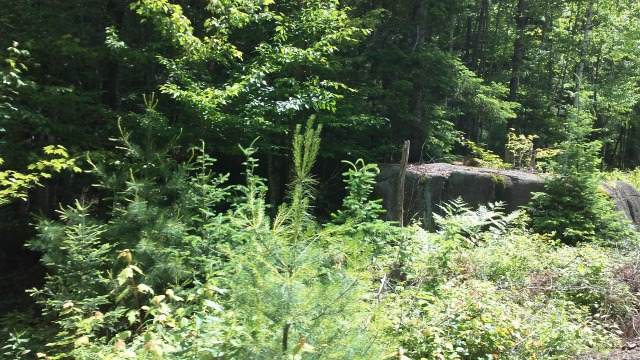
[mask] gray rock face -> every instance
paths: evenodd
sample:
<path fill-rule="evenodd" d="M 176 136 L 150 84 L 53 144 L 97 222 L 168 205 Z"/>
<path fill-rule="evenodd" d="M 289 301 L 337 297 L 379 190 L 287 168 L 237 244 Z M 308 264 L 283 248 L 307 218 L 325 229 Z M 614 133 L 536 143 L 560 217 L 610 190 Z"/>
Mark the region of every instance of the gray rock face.
<path fill-rule="evenodd" d="M 460 197 L 471 207 L 498 201 L 506 202 L 506 212 L 511 212 L 528 203 L 534 192 L 544 192 L 544 177 L 527 172 L 512 170 L 499 170 L 471 167 L 440 163 L 436 164 L 408 165 L 405 179 L 404 218 L 405 224 L 413 220 L 420 220 L 424 228 L 433 229 L 433 212 L 438 210 L 439 205 Z M 633 222 L 640 230 L 640 192 L 632 185 L 619 181 L 609 181 L 602 184 L 604 188 L 616 202 L 616 210 L 623 212 L 625 218 Z M 383 200 L 383 205 L 386 211 L 385 220 L 397 220 L 398 211 L 396 202 L 397 180 L 400 165 L 381 166 L 375 187 L 375 195 Z"/>
<path fill-rule="evenodd" d="M 636 225 L 636 229 L 640 229 L 640 192 L 633 186 L 631 184 L 620 181 L 607 181 L 602 184 L 602 186 L 607 192 L 616 202 L 616 210 L 622 212 L 627 220 L 631 221 Z"/>
<path fill-rule="evenodd" d="M 432 212 L 438 210 L 438 206 L 446 202 L 460 197 L 468 204 L 473 207 L 491 202 L 502 201 L 506 202 L 506 211 L 510 212 L 525 204 L 530 200 L 532 192 L 539 192 L 544 190 L 544 179 L 537 175 L 521 171 L 485 169 L 447 164 L 426 164 L 418 165 L 410 164 L 407 169 L 405 184 L 405 194 L 404 205 L 405 223 L 415 219 L 420 219 L 424 227 L 432 228 Z M 399 166 L 395 165 L 382 166 L 375 189 L 376 195 L 382 198 L 384 207 L 387 211 L 387 220 L 396 220 L 397 208 L 396 201 L 397 181 Z"/>

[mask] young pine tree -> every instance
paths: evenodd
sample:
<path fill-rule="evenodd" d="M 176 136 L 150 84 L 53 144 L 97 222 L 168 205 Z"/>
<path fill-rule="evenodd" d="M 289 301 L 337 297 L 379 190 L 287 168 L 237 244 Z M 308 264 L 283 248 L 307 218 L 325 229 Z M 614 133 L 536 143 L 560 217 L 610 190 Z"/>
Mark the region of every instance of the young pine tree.
<path fill-rule="evenodd" d="M 232 218 L 238 246 L 225 249 L 229 260 L 226 279 L 235 309 L 240 312 L 251 338 L 246 344 L 244 356 L 248 358 L 284 358 L 297 356 L 306 351 L 304 358 L 338 358 L 342 359 L 365 358 L 381 358 L 380 347 L 367 327 L 366 320 L 370 314 L 365 295 L 371 284 L 369 270 L 374 241 L 361 236 L 352 236 L 354 217 L 321 228 L 311 213 L 315 181 L 310 174 L 319 146 L 319 129 L 313 129 L 310 121 L 304 134 L 297 126 L 293 145 L 294 179 L 290 186 L 288 201 L 279 208 L 276 216 L 272 220 L 267 217 L 264 196 L 266 189 L 263 180 L 255 175 L 256 162 L 250 157 L 254 149 L 244 149 L 247 156 L 247 185 L 244 189 L 245 202 L 235 210 Z M 372 169 L 363 169 L 366 174 Z"/>
<path fill-rule="evenodd" d="M 77 352 L 90 344 L 110 343 L 118 333 L 144 330 L 154 320 L 153 309 L 162 302 L 154 295 L 193 287 L 193 283 L 205 283 L 208 276 L 219 264 L 216 247 L 226 236 L 217 207 L 229 193 L 222 185 L 227 176 L 216 176 L 210 170 L 213 160 L 204 153 L 204 145 L 192 150 L 192 161 L 181 163 L 174 158 L 176 151 L 174 147 L 177 132 L 168 125 L 165 118 L 155 111 L 152 100 L 146 114 L 130 116 L 140 125 L 135 135 L 122 129 L 118 148 L 125 154 L 110 156 L 95 162 L 93 170 L 98 179 L 98 187 L 108 195 L 93 208 L 79 199 L 73 206 L 60 208 L 58 220 L 42 220 L 37 224 L 38 235 L 30 243 L 31 248 L 43 253 L 42 260 L 49 270 L 44 287 L 32 291 L 38 302 L 58 326 L 58 334 L 50 349 L 52 358 L 79 357 Z M 96 215 L 95 207 L 102 208 L 101 220 Z"/>
<path fill-rule="evenodd" d="M 545 185 L 545 192 L 535 194 L 528 210 L 531 217 L 532 228 L 535 232 L 553 234 L 554 238 L 566 244 L 574 245 L 580 242 L 591 242 L 616 243 L 633 235 L 631 229 L 614 209 L 615 204 L 599 186 L 600 174 L 598 167 L 599 161 L 598 155 L 601 144 L 597 141 L 590 142 L 587 138 L 591 124 L 584 120 L 575 123 L 573 131 L 562 145 L 563 151 L 560 157 L 560 162 L 554 165 L 557 175 L 548 179 Z"/>

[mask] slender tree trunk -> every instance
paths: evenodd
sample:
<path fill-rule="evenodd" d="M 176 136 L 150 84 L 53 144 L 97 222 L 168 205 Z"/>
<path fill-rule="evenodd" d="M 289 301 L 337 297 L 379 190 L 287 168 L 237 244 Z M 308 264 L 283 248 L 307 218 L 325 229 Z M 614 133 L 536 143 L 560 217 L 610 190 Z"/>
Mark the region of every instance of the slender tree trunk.
<path fill-rule="evenodd" d="M 426 37 L 426 18 L 429 4 L 430 0 L 422 0 L 417 2 L 416 6 L 413 13 L 413 20 L 416 25 L 416 37 L 412 51 L 414 51 L 418 48 L 424 44 Z"/>
<path fill-rule="evenodd" d="M 616 138 L 616 142 L 615 142 L 613 147 L 610 152 L 609 157 L 609 164 L 613 165 L 615 161 L 616 154 L 621 141 L 622 141 L 623 135 L 623 128 L 624 127 L 620 126 Z"/>
<path fill-rule="evenodd" d="M 618 165 L 618 168 L 622 169 L 626 168 L 624 166 L 624 160 L 627 156 L 627 152 L 629 141 L 630 141 L 629 136 L 629 129 L 627 126 L 623 125 L 624 130 L 624 134 L 623 141 L 621 144 L 620 161 Z"/>
<path fill-rule="evenodd" d="M 102 101 L 109 107 L 114 108 L 117 106 L 118 92 L 118 80 L 119 66 L 118 62 L 114 57 L 107 54 L 104 64 L 102 87 Z M 114 26 L 118 28 L 121 26 L 125 12 L 121 4 L 113 0 L 106 1 L 106 8 L 108 23 L 106 26 Z"/>
<path fill-rule="evenodd" d="M 272 215 L 276 214 L 278 206 L 282 203 L 284 196 L 284 190 L 287 178 L 287 168 L 282 154 L 273 153 L 278 151 L 274 149 L 267 154 L 267 173 L 269 189 L 269 202 L 272 207 Z"/>
<path fill-rule="evenodd" d="M 595 0 L 590 0 L 585 23 L 584 28 L 582 46 L 580 53 L 580 59 L 577 67 L 576 76 L 575 96 L 573 105 L 576 110 L 576 117 L 580 107 L 580 93 L 582 85 L 582 81 L 586 59 L 589 42 L 589 37 L 592 26 L 593 11 L 595 2 Z"/>
<path fill-rule="evenodd" d="M 546 58 L 547 64 L 547 70 L 548 74 L 547 81 L 548 82 L 547 87 L 547 96 L 550 100 L 554 91 L 553 83 L 554 75 L 554 63 L 552 59 L 552 55 L 554 50 L 554 43 L 552 39 L 549 39 L 548 42 L 549 49 L 548 53 L 551 54 Z M 553 28 L 553 24 L 550 20 L 549 28 Z"/>
<path fill-rule="evenodd" d="M 479 50 L 480 48 L 478 75 L 485 75 L 487 71 L 487 46 L 489 35 L 490 14 L 489 9 L 489 0 L 485 0 L 483 3 L 483 10 L 484 12 L 482 24 L 482 31 L 480 39 Z"/>
<path fill-rule="evenodd" d="M 285 355 L 288 349 L 288 342 L 289 332 L 291 324 L 290 323 L 286 323 L 283 329 L 282 346 L 282 351 Z"/>
<path fill-rule="evenodd" d="M 475 70 L 479 70 L 480 67 L 479 60 L 483 46 L 482 46 L 484 39 L 485 28 L 488 9 L 488 0 L 483 0 L 479 9 L 477 18 L 476 23 L 476 30 L 471 62 L 470 67 Z"/>
<path fill-rule="evenodd" d="M 497 5 L 496 15 L 494 23 L 494 29 L 490 47 L 487 52 L 494 54 L 498 52 L 500 40 L 500 27 L 502 19 L 504 8 L 504 3 L 500 0 Z M 487 69 L 486 75 L 490 76 L 494 74 L 501 74 L 503 67 L 503 61 L 499 61 L 496 63 L 492 64 L 492 68 Z"/>
<path fill-rule="evenodd" d="M 525 7 L 525 0 L 518 0 L 516 20 L 516 26 L 518 35 L 514 43 L 514 49 L 512 61 L 512 71 L 510 83 L 510 87 L 509 100 L 514 102 L 516 97 L 519 86 L 521 67 L 522 67 L 524 51 L 524 37 L 526 24 Z"/>
<path fill-rule="evenodd" d="M 466 22 L 466 32 L 465 36 L 464 55 L 464 59 L 465 63 L 469 64 L 470 63 L 472 46 L 472 42 L 473 24 L 471 15 L 467 15 Z"/>
<path fill-rule="evenodd" d="M 427 31 L 426 28 L 426 18 L 428 14 L 428 9 L 430 0 L 421 0 L 416 3 L 413 13 L 412 19 L 416 26 L 416 36 L 412 51 L 419 49 L 423 46 L 426 40 Z M 423 115 L 424 105 L 424 95 L 423 84 L 415 83 L 414 88 L 411 94 L 410 105 L 410 112 L 417 122 L 417 123 L 422 125 L 425 120 Z M 424 141 L 424 131 L 415 131 L 416 136 L 411 139 L 419 143 Z"/>
<path fill-rule="evenodd" d="M 598 90 L 599 74 L 601 66 L 603 50 L 601 45 L 598 50 L 596 61 L 594 67 L 593 75 L 591 79 L 591 83 L 594 84 L 594 89 L 592 98 L 595 117 L 595 121 L 594 128 L 604 128 L 606 125 L 606 119 L 602 116 L 599 105 L 599 97 Z M 593 134 L 594 138 L 597 134 Z"/>
<path fill-rule="evenodd" d="M 457 20 L 457 16 L 453 15 L 451 23 L 451 26 L 449 30 L 449 46 L 448 51 L 450 55 L 453 54 L 454 41 L 455 35 L 455 31 Z"/>
<path fill-rule="evenodd" d="M 543 23 L 542 23 L 540 39 L 540 44 L 538 48 L 539 53 L 544 53 L 546 44 L 548 27 L 549 19 L 545 19 Z M 548 62 L 548 56 L 542 57 L 544 56 L 539 56 L 539 62 L 538 60 L 537 70 L 539 74 L 543 74 L 543 70 L 545 58 Z M 543 76 L 538 76 L 537 83 L 537 87 L 542 90 L 546 86 L 543 84 L 544 78 Z"/>

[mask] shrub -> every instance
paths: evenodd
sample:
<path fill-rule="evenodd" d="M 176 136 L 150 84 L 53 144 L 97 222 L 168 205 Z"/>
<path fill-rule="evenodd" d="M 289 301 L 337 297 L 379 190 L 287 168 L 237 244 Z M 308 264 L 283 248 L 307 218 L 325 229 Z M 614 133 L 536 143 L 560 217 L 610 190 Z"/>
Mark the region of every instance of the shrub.
<path fill-rule="evenodd" d="M 385 332 L 398 340 L 407 357 L 437 359 L 512 358 L 516 359 L 539 358 L 570 359 L 577 354 L 605 351 L 619 342 L 617 338 L 625 320 L 635 315 L 637 297 L 617 274 L 622 262 L 634 262 L 617 250 L 587 244 L 577 247 L 560 244 L 547 236 L 533 234 L 524 226 L 528 220 L 523 213 L 505 215 L 483 208 L 473 211 L 459 201 L 447 205 L 448 214 L 438 219 L 438 232 L 434 234 L 414 227 L 415 235 L 406 240 L 388 262 L 402 265 L 402 276 L 388 282 L 388 290 L 383 298 L 384 310 L 388 315 Z"/>
<path fill-rule="evenodd" d="M 563 154 L 563 164 L 555 164 L 559 175 L 547 179 L 544 193 L 535 193 L 532 200 L 527 209 L 531 218 L 531 228 L 539 234 L 548 234 L 566 244 L 574 245 L 583 242 L 592 242 L 596 241 L 611 244 L 616 244 L 635 236 L 631 228 L 615 210 L 613 201 L 604 193 L 600 191 L 598 186 L 599 172 L 597 171 L 599 143 L 575 143 L 566 145 Z"/>
<path fill-rule="evenodd" d="M 310 122 L 305 133 L 298 126 L 294 140 L 294 176 L 289 195 L 290 201 L 280 206 L 274 219 L 267 218 L 264 197 L 265 187 L 263 181 L 255 175 L 255 162 L 251 157 L 254 149 L 244 149 L 247 156 L 247 186 L 243 188 L 245 202 L 238 206 L 230 218 L 239 245 L 222 249 L 228 260 L 224 280 L 230 290 L 233 306 L 250 331 L 250 339 L 241 351 L 244 358 L 277 358 L 295 354 L 306 347 L 309 351 L 304 358 L 378 358 L 382 356 L 381 347 L 367 327 L 371 309 L 365 299 L 371 285 L 370 263 L 375 244 L 381 242 L 368 227 L 366 232 L 361 225 L 376 222 L 372 217 L 379 208 L 365 198 L 371 190 L 375 168 L 366 165 L 356 166 L 348 173 L 350 193 L 345 200 L 346 208 L 339 212 L 335 222 L 321 226 L 317 224 L 310 211 L 315 181 L 310 174 L 319 144 L 318 130 L 313 130 Z"/>
<path fill-rule="evenodd" d="M 180 307 L 177 300 L 168 295 L 168 290 L 183 295 L 197 283 L 206 283 L 220 259 L 215 246 L 226 237 L 219 214 L 216 207 L 230 192 L 223 184 L 227 176 L 217 176 L 209 171 L 213 161 L 205 155 L 203 147 L 193 149 L 194 162 L 180 163 L 174 159 L 175 132 L 167 125 L 166 120 L 150 108 L 146 114 L 137 119 L 140 124 L 139 144 L 132 141 L 133 136 L 121 128 L 120 149 L 124 151 L 124 156 L 90 161 L 99 180 L 99 187 L 109 195 L 104 201 L 76 201 L 74 205 L 60 208 L 58 220 L 40 220 L 36 227 L 38 234 L 28 246 L 43 253 L 42 261 L 49 270 L 45 286 L 31 290 L 47 316 L 52 318 L 57 326 L 57 336 L 50 340 L 50 358 L 82 357 L 104 345 L 127 339 L 137 339 L 136 335 L 152 333 L 147 329 L 169 317 L 192 322 L 191 313 L 175 315 Z M 106 213 L 105 220 L 98 219 L 94 210 L 107 204 L 109 208 L 99 211 Z"/>
<path fill-rule="evenodd" d="M 378 341 L 366 323 L 371 320 L 374 305 L 368 298 L 372 284 L 371 261 L 375 252 L 396 233 L 390 225 L 374 219 L 381 206 L 367 199 L 377 169 L 358 160 L 347 174 L 350 193 L 334 222 L 322 226 L 316 222 L 311 212 L 315 180 L 310 173 L 319 145 L 319 130 L 314 130 L 310 121 L 304 134 L 299 126 L 294 137 L 294 177 L 287 202 L 280 207 L 272 220 L 267 216 L 264 181 L 254 173 L 258 163 L 252 156 L 254 148 L 243 149 L 246 155 L 246 185 L 233 188 L 236 196 L 229 212 L 216 212 L 217 205 L 232 189 L 221 186 L 226 177 L 214 177 L 209 169 L 213 162 L 200 146 L 196 163 L 180 164 L 148 144 L 138 147 L 123 130 L 122 144 L 127 156 L 114 162 L 94 165 L 102 187 L 110 190 L 112 206 L 107 221 L 97 220 L 91 213 L 91 207 L 79 201 L 73 206 L 61 209 L 59 221 L 41 221 L 38 226 L 39 236 L 31 242 L 32 248 L 44 252 L 43 260 L 50 270 L 46 285 L 32 292 L 57 326 L 57 333 L 50 341 L 46 355 L 50 358 L 107 359 L 144 358 L 297 358 L 380 358 L 388 341 Z"/>

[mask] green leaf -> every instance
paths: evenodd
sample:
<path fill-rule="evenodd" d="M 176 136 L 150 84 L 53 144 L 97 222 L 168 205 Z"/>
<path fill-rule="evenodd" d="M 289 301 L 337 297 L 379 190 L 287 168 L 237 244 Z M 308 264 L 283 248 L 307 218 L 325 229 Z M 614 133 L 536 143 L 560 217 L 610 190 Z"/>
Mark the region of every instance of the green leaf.
<path fill-rule="evenodd" d="M 167 297 L 164 295 L 158 295 L 154 297 L 153 296 L 152 302 L 157 305 L 161 305 L 159 304 Z"/>
<path fill-rule="evenodd" d="M 142 293 L 149 293 L 153 295 L 154 293 L 153 289 L 147 285 L 145 284 L 138 284 L 137 287 L 138 291 Z"/>
<path fill-rule="evenodd" d="M 129 265 L 129 267 L 137 272 L 142 275 L 143 273 L 141 269 L 134 265 Z"/>
<path fill-rule="evenodd" d="M 117 302 L 121 301 L 130 291 L 131 290 L 130 287 L 127 287 L 117 296 L 116 301 Z"/>
<path fill-rule="evenodd" d="M 132 332 L 128 330 L 122 332 L 117 335 L 117 338 L 122 339 L 124 339 L 123 340 L 128 338 L 131 337 L 132 333 Z M 133 312 L 135 317 L 136 314 L 137 316 L 137 312 L 133 311 L 128 312 L 130 313 Z M 129 314 L 126 315 L 129 316 Z"/>
<path fill-rule="evenodd" d="M 138 320 L 139 313 L 135 310 L 130 310 L 126 315 L 130 325 L 131 325 Z"/>
<path fill-rule="evenodd" d="M 222 312 L 223 310 L 221 306 L 215 302 L 210 300 L 204 300 L 203 304 L 204 306 L 212 308 L 217 311 Z"/>
<path fill-rule="evenodd" d="M 167 289 L 165 293 L 171 300 L 177 301 L 181 301 L 185 300 L 183 298 L 176 295 L 174 293 L 172 289 Z"/>
<path fill-rule="evenodd" d="M 88 336 L 85 335 L 75 340 L 74 345 L 77 347 L 79 347 L 86 344 L 89 344 L 90 340 Z"/>
<path fill-rule="evenodd" d="M 119 285 L 121 285 L 125 283 L 128 279 L 133 278 L 133 271 L 131 267 L 126 267 L 121 271 L 117 277 Z"/>

